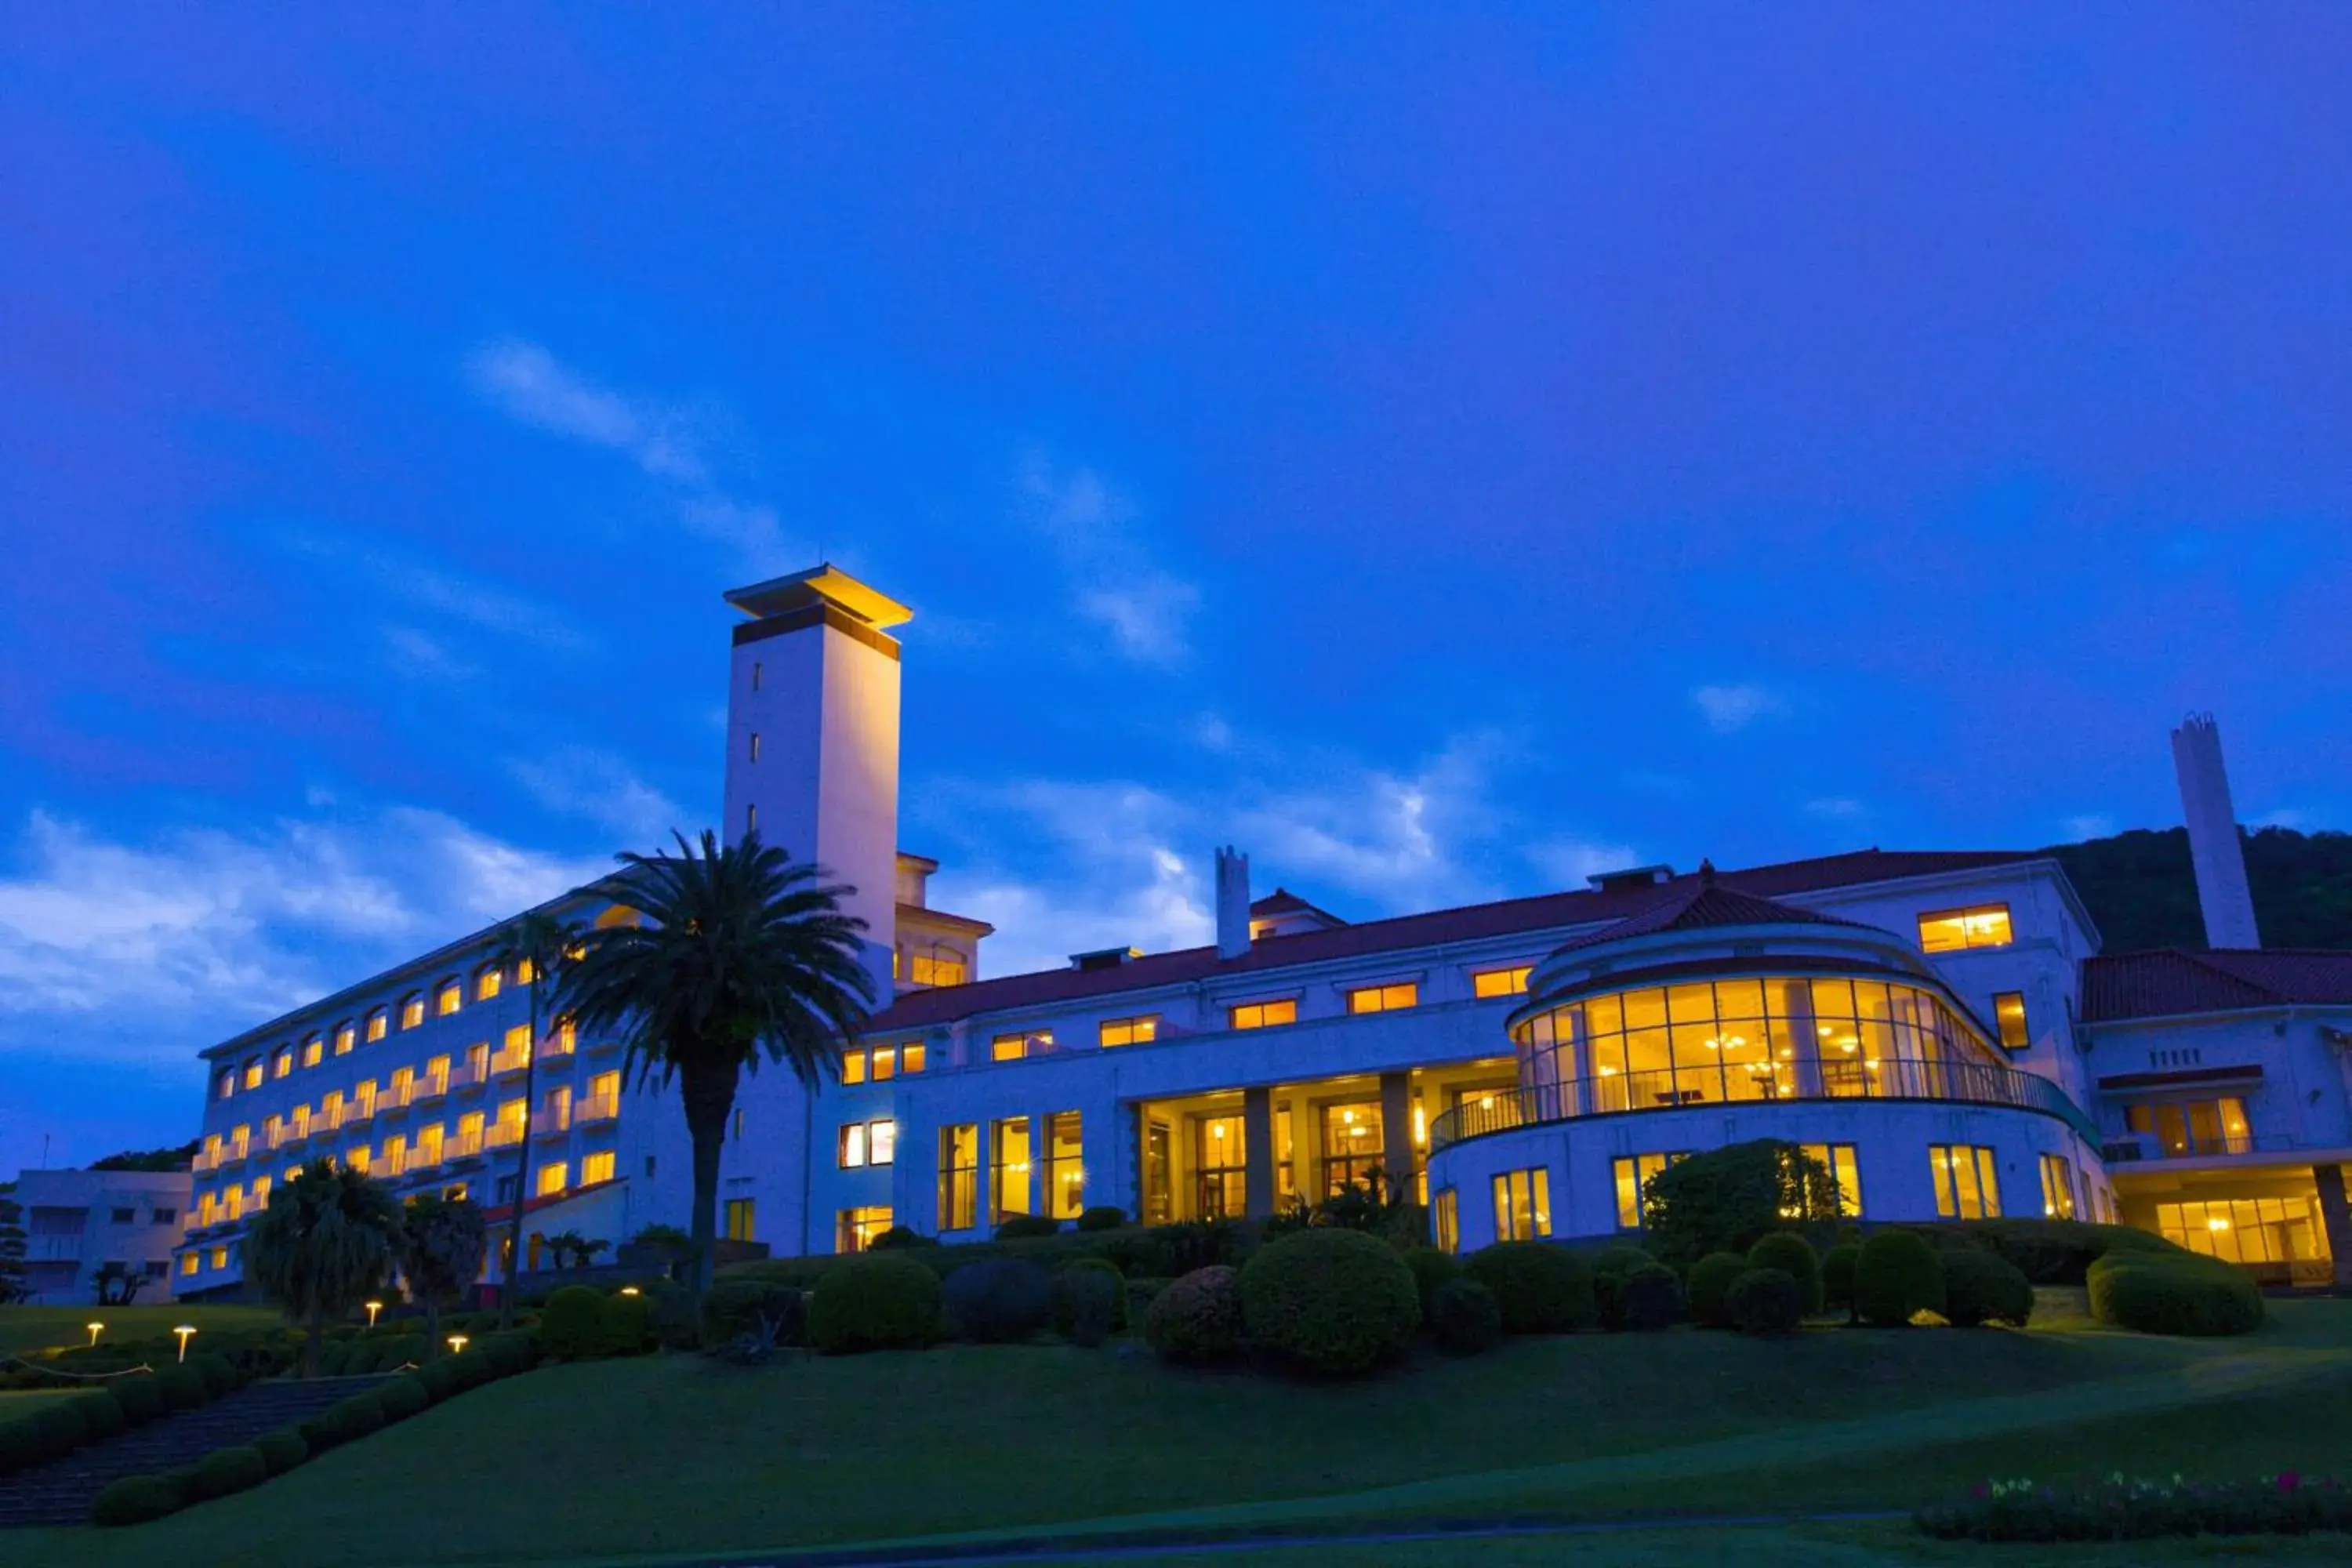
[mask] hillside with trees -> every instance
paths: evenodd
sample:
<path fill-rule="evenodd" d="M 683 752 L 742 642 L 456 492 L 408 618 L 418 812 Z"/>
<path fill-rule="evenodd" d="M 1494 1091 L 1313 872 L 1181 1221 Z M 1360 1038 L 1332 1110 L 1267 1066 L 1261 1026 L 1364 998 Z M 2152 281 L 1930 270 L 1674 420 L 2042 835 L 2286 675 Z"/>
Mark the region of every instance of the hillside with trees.
<path fill-rule="evenodd" d="M 2079 892 L 2101 932 L 2104 952 L 2115 952 L 2158 947 L 2204 948 L 2205 943 L 2185 828 L 2136 831 L 2050 848 Z M 2263 941 L 2267 947 L 2352 949 L 2352 834 L 2267 827 L 2250 833 L 2241 830 L 2249 883 Z"/>

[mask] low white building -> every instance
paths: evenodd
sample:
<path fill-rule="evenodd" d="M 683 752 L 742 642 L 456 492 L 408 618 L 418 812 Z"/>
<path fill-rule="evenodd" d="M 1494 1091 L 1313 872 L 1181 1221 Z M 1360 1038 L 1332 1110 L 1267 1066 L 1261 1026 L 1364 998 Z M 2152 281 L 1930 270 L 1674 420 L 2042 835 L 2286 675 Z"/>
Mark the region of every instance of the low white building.
<path fill-rule="evenodd" d="M 68 1170 L 23 1171 L 12 1197 L 23 1208 L 26 1242 L 26 1281 L 33 1304 L 63 1305 L 94 1301 L 100 1273 L 111 1264 L 141 1279 L 137 1302 L 169 1302 L 173 1297 L 170 1260 L 182 1240 L 193 1183 L 191 1173 Z"/>

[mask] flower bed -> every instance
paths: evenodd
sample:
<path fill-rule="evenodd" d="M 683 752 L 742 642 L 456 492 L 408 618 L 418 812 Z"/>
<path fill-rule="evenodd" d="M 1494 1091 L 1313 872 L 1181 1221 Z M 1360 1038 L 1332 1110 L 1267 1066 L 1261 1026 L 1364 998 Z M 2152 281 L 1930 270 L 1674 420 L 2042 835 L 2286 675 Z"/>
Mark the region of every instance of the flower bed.
<path fill-rule="evenodd" d="M 2334 1478 L 2309 1478 L 2290 1471 L 2258 1480 L 2213 1483 L 2190 1481 L 2177 1474 L 2163 1480 L 2115 1475 L 2093 1483 L 2049 1484 L 2024 1479 L 1991 1480 L 1974 1489 L 1965 1502 L 1919 1511 L 1915 1521 L 1922 1532 L 1943 1539 L 2003 1542 L 2086 1542 L 2195 1535 L 2306 1534 L 2317 1531 L 2352 1531 L 2352 1489 Z"/>

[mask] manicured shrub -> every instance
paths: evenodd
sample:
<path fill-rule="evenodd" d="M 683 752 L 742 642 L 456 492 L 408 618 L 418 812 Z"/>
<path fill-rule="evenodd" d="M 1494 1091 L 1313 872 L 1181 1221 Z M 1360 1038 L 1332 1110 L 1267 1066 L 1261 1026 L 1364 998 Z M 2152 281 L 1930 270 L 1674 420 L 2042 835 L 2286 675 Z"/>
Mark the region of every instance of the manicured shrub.
<path fill-rule="evenodd" d="M 1010 1215 L 996 1226 L 993 1235 L 996 1240 L 1012 1240 L 1034 1238 L 1056 1235 L 1061 1231 L 1060 1222 L 1047 1215 L 1024 1214 Z"/>
<path fill-rule="evenodd" d="M 1493 1291 L 1475 1279 L 1459 1275 L 1438 1285 L 1430 1297 L 1427 1321 L 1432 1336 L 1442 1348 L 1455 1354 L 1476 1354 L 1491 1348 L 1503 1335 L 1502 1313 Z"/>
<path fill-rule="evenodd" d="M 1129 1323 L 1140 1325 L 1152 1303 L 1173 1281 L 1160 1278 L 1129 1276 L 1127 1279 L 1127 1302 Z"/>
<path fill-rule="evenodd" d="M 120 1407 L 128 1426 L 135 1427 L 143 1426 L 166 1413 L 163 1393 L 156 1379 L 152 1375 L 135 1374 L 112 1380 L 108 1385 L 108 1392 Z"/>
<path fill-rule="evenodd" d="M 1597 1319 L 1591 1265 L 1565 1248 L 1548 1242 L 1499 1242 L 1470 1255 L 1465 1262 L 1465 1274 L 1486 1287 L 1496 1298 L 1506 1332 L 1514 1334 L 1563 1332 L 1592 1324 Z"/>
<path fill-rule="evenodd" d="M 2027 1325 L 2034 1305 L 2033 1288 L 2019 1268 L 1993 1252 L 1958 1248 L 1941 1254 L 1946 1292 L 1945 1318 L 1956 1327 L 1974 1327 L 1991 1321 L 2021 1328 Z"/>
<path fill-rule="evenodd" d="M 929 1245 L 930 1241 L 907 1226 L 894 1225 L 872 1237 L 867 1244 L 867 1250 L 887 1250 L 911 1247 Z"/>
<path fill-rule="evenodd" d="M 92 1501 L 91 1523 L 103 1528 L 134 1525 L 161 1519 L 179 1510 L 184 1505 L 180 1489 L 162 1476 L 140 1475 L 121 1478 L 107 1485 Z"/>
<path fill-rule="evenodd" d="M 1682 1280 L 1670 1267 L 1650 1262 L 1632 1270 L 1617 1286 L 1621 1326 L 1632 1331 L 1654 1331 L 1664 1329 L 1682 1319 L 1686 1310 Z"/>
<path fill-rule="evenodd" d="M 699 1342 L 713 1349 L 730 1344 L 746 1335 L 758 1337 L 772 1334 L 773 1345 L 787 1346 L 803 1343 L 806 1337 L 806 1298 L 799 1288 L 758 1278 L 733 1277 L 715 1280 L 703 1298 Z"/>
<path fill-rule="evenodd" d="M 1795 1144 L 1775 1140 L 1756 1140 L 1695 1154 L 1675 1163 L 1644 1183 L 1644 1222 L 1651 1249 L 1663 1261 L 1685 1266 L 1712 1252 L 1745 1252 L 1765 1235 L 1796 1223 L 1833 1222 L 1839 1214 L 1838 1188 L 1831 1171 Z"/>
<path fill-rule="evenodd" d="M 2111 1252 L 2151 1253 L 2168 1257 L 2196 1256 L 2158 1236 L 2131 1226 L 2047 1218 L 2007 1218 L 1965 1222 L 1950 1227 L 1937 1226 L 1937 1234 L 1991 1249 L 2023 1272 L 2032 1285 L 2085 1286 L 2090 1264 Z"/>
<path fill-rule="evenodd" d="M 235 1364 L 222 1355 L 206 1352 L 189 1355 L 185 1364 L 196 1369 L 203 1381 L 207 1399 L 217 1399 L 235 1390 L 240 1382 Z"/>
<path fill-rule="evenodd" d="M 937 1339 L 942 1321 L 943 1297 L 940 1278 L 921 1263 L 899 1255 L 867 1253 L 848 1257 L 821 1279 L 808 1305 L 807 1331 L 810 1343 L 825 1353 L 845 1353 L 889 1348 L 919 1348 Z"/>
<path fill-rule="evenodd" d="M 551 1357 L 561 1360 L 586 1359 L 605 1353 L 604 1296 L 601 1291 L 588 1286 L 566 1285 L 552 1291 L 543 1310 L 539 1331 L 542 1351 Z"/>
<path fill-rule="evenodd" d="M 1687 1305 L 1691 1321 L 1704 1327 L 1731 1327 L 1728 1299 L 1731 1286 L 1750 1267 L 1743 1254 L 1722 1252 L 1705 1256 L 1691 1266 L 1687 1282 Z"/>
<path fill-rule="evenodd" d="M 1074 1226 L 1077 1231 L 1087 1232 L 1118 1229 L 1127 1223 L 1127 1216 L 1124 1210 L 1113 1205 L 1097 1205 L 1086 1208 L 1076 1218 Z"/>
<path fill-rule="evenodd" d="M 22 1420 L 31 1425 L 45 1457 L 54 1457 L 68 1453 L 90 1440 L 92 1436 L 81 1398 L 41 1402 Z"/>
<path fill-rule="evenodd" d="M 1130 1278 L 1144 1277 L 1176 1279 L 1205 1268 L 1238 1263 L 1243 1236 L 1231 1221 L 1217 1218 L 1159 1226 L 1104 1239 L 1112 1248 L 1105 1254 Z"/>
<path fill-rule="evenodd" d="M 2098 1321 L 2140 1332 L 2195 1336 L 2228 1335 L 2249 1332 L 2261 1326 L 2265 1313 L 2262 1295 L 2251 1278 L 2231 1265 L 2191 1255 L 2175 1257 L 2136 1252 L 2112 1252 L 2091 1264 L 2086 1273 L 2092 1314 Z"/>
<path fill-rule="evenodd" d="M 343 1340 L 331 1340 L 320 1348 L 318 1364 L 319 1374 L 327 1377 L 348 1375 L 354 1345 L 352 1342 Z"/>
<path fill-rule="evenodd" d="M 1633 1244 L 1619 1242 L 1605 1247 L 1589 1255 L 1594 1276 L 1595 1309 L 1601 1327 L 1612 1331 L 1624 1328 L 1621 1293 L 1622 1284 L 1634 1270 L 1656 1261 L 1649 1252 Z"/>
<path fill-rule="evenodd" d="M 1229 1358 L 1238 1348 L 1244 1328 L 1238 1271 L 1229 1266 L 1218 1265 L 1192 1271 L 1169 1283 L 1151 1301 L 1143 1320 L 1145 1340 L 1160 1359 L 1180 1363 L 1204 1364 Z"/>
<path fill-rule="evenodd" d="M 1852 1317 L 1854 1302 L 1854 1279 L 1861 1248 L 1858 1243 L 1842 1242 L 1822 1255 L 1821 1268 L 1823 1304 L 1828 1310 L 1844 1309 Z"/>
<path fill-rule="evenodd" d="M 444 1356 L 422 1367 L 414 1374 L 432 1402 L 437 1405 L 454 1396 L 462 1390 L 457 1354 Z"/>
<path fill-rule="evenodd" d="M 992 1257 L 950 1273 L 943 1283 L 944 1303 L 950 1330 L 958 1338 L 979 1343 L 1014 1342 L 1034 1337 L 1052 1321 L 1053 1278 L 1042 1265 L 1024 1259 Z"/>
<path fill-rule="evenodd" d="M 310 1452 L 309 1445 L 296 1429 L 280 1428 L 264 1434 L 254 1439 L 251 1445 L 262 1457 L 271 1476 L 281 1474 L 299 1466 L 308 1458 Z"/>
<path fill-rule="evenodd" d="M 167 1408 L 173 1411 L 195 1409 L 206 1404 L 208 1397 L 203 1374 L 197 1367 L 175 1363 L 160 1370 L 156 1374 Z"/>
<path fill-rule="evenodd" d="M 1884 1327 L 1906 1326 L 1918 1311 L 1942 1312 L 1946 1303 L 1942 1264 L 1937 1252 L 1922 1236 L 1908 1230 L 1882 1230 L 1866 1238 L 1855 1263 L 1853 1291 L 1855 1312 L 1864 1322 Z"/>
<path fill-rule="evenodd" d="M 1434 1247 L 1415 1247 L 1404 1249 L 1400 1255 L 1414 1278 L 1424 1322 L 1428 1321 L 1432 1296 L 1440 1286 L 1462 1275 L 1463 1266 L 1457 1258 Z"/>
<path fill-rule="evenodd" d="M 1805 1316 L 1822 1310 L 1823 1291 L 1818 1255 L 1805 1237 L 1790 1231 L 1777 1231 L 1761 1237 L 1748 1250 L 1748 1262 L 1752 1268 L 1776 1268 L 1789 1275 L 1798 1285 Z"/>
<path fill-rule="evenodd" d="M 1239 1279 L 1245 1331 L 1254 1344 L 1298 1366 L 1340 1376 L 1360 1373 L 1394 1356 L 1408 1345 L 1420 1321 L 1419 1290 L 1412 1270 L 1394 1249 L 1373 1235 L 1330 1226 L 1292 1235 L 1262 1247 L 1242 1268 Z"/>
<path fill-rule="evenodd" d="M 328 1407 L 319 1419 L 320 1430 L 315 1436 L 306 1423 L 303 1434 L 307 1441 L 317 1443 L 317 1436 L 323 1436 L 327 1446 L 336 1446 L 359 1439 L 381 1429 L 386 1423 L 384 1407 L 372 1391 L 350 1396 Z"/>
<path fill-rule="evenodd" d="M 1101 1344 L 1126 1324 L 1127 1282 L 1113 1265 L 1100 1258 L 1080 1258 L 1064 1266 L 1052 1278 L 1052 1310 L 1055 1331 L 1072 1342 L 1089 1349 Z"/>
<path fill-rule="evenodd" d="M 387 1422 L 402 1420 L 421 1413 L 430 1405 L 432 1399 L 427 1386 L 413 1373 L 393 1377 L 373 1391 Z"/>
<path fill-rule="evenodd" d="M 194 1468 L 193 1496 L 198 1500 L 215 1499 L 257 1486 L 268 1478 L 268 1467 L 262 1454 L 251 1445 L 238 1445 L 216 1449 L 205 1456 Z"/>
<path fill-rule="evenodd" d="M 129 1429 L 129 1423 L 120 1404 L 108 1393 L 101 1392 L 80 1396 L 70 1402 L 81 1411 L 87 1433 L 87 1441 L 102 1442 L 118 1436 Z"/>
<path fill-rule="evenodd" d="M 470 1356 L 478 1353 L 482 1357 L 490 1378 L 509 1376 L 528 1371 L 537 1365 L 541 1356 L 538 1324 L 486 1335 L 464 1353 Z"/>
<path fill-rule="evenodd" d="M 1772 1268 L 1752 1268 L 1734 1279 L 1726 1300 L 1732 1325 L 1744 1333 L 1762 1337 L 1778 1337 L 1795 1333 L 1804 1315 L 1805 1295 L 1801 1283 L 1784 1270 Z"/>
<path fill-rule="evenodd" d="M 600 1326 L 601 1353 L 613 1357 L 641 1354 L 653 1347 L 652 1305 L 640 1288 L 633 1295 L 615 1290 L 603 1299 Z"/>

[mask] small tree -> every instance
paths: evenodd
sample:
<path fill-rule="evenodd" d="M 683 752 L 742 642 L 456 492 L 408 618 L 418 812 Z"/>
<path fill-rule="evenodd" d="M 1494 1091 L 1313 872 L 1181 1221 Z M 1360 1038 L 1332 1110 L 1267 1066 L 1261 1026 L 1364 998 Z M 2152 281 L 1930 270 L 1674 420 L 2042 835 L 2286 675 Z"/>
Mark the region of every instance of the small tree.
<path fill-rule="evenodd" d="M 23 1208 L 5 1189 L 0 1189 L 0 1305 L 15 1305 L 26 1300 L 30 1294 L 25 1260 L 27 1239 L 22 1226 Z"/>
<path fill-rule="evenodd" d="M 92 1277 L 95 1303 L 100 1306 L 126 1306 L 132 1303 L 144 1283 L 143 1278 L 124 1261 L 107 1261 Z"/>
<path fill-rule="evenodd" d="M 1838 1185 L 1831 1171 L 1795 1144 L 1776 1140 L 1756 1140 L 1696 1154 L 1674 1163 L 1644 1184 L 1643 1217 L 1651 1248 L 1660 1259 L 1684 1268 L 1710 1253 L 1745 1253 L 1767 1233 L 1834 1222 L 1839 1213 Z"/>
<path fill-rule="evenodd" d="M 426 1322 L 426 1360 L 440 1353 L 440 1310 L 461 1299 L 465 1289 L 480 1276 L 488 1245 L 487 1226 L 480 1207 L 467 1198 L 449 1198 L 437 1192 L 427 1192 L 410 1198 L 404 1214 L 398 1260 L 412 1300 L 424 1307 Z"/>
<path fill-rule="evenodd" d="M 304 1354 L 304 1375 L 315 1375 L 320 1350 L 329 1322 L 346 1317 L 377 1292 L 394 1267 L 402 1227 L 401 1209 L 389 1187 L 349 1168 L 339 1168 L 323 1157 L 310 1161 L 276 1192 L 267 1208 L 250 1227 L 241 1247 L 244 1276 L 292 1321 L 310 1330 Z"/>

